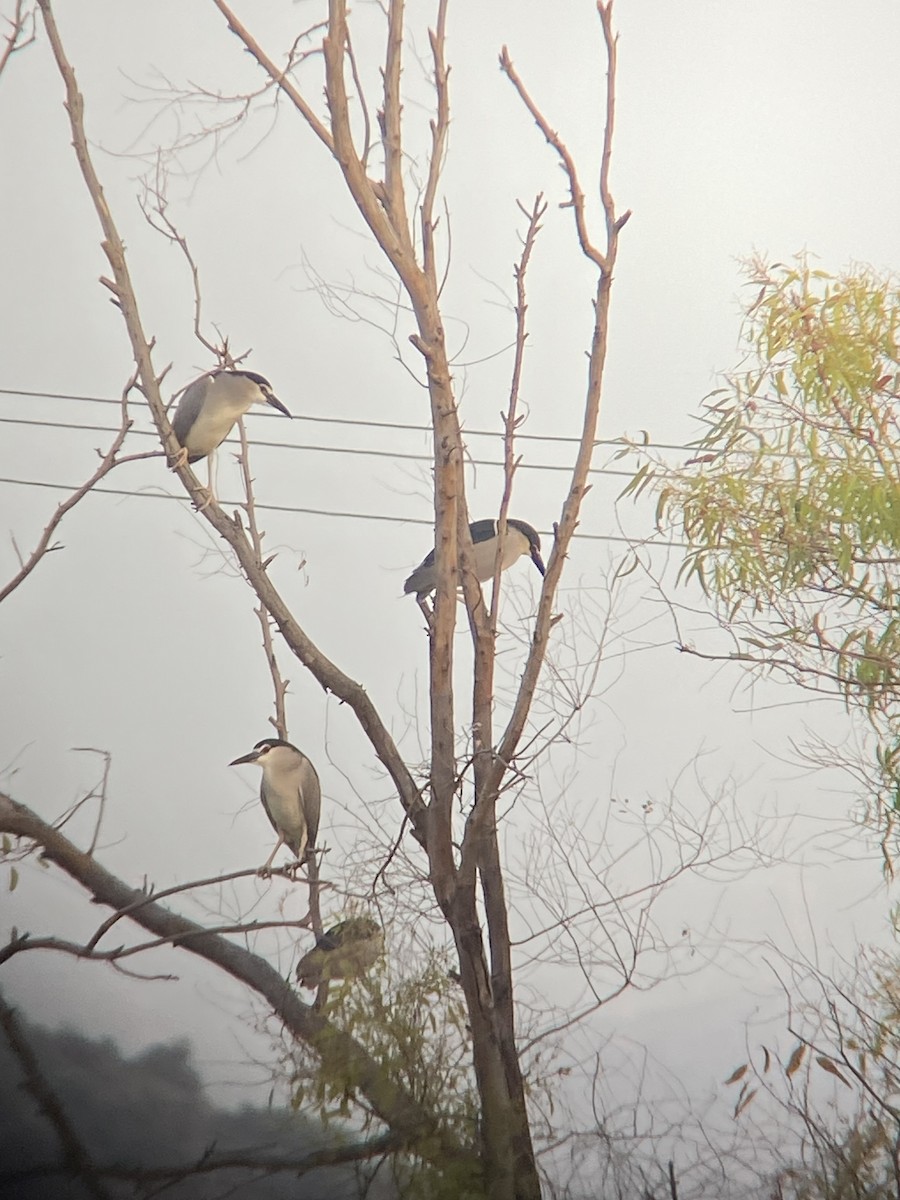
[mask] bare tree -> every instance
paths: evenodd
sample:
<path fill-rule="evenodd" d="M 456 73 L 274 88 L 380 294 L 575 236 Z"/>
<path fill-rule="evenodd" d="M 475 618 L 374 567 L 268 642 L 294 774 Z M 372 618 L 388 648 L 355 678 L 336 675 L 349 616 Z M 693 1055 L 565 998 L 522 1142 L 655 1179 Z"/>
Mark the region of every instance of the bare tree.
<path fill-rule="evenodd" d="M 755 831 L 740 829 L 718 843 L 710 824 L 641 826 L 634 838 L 646 851 L 653 879 L 624 890 L 610 887 L 600 836 L 579 862 L 577 848 L 562 834 L 550 848 L 559 869 L 570 874 L 576 900 L 546 896 L 546 927 L 516 942 L 510 929 L 510 882 L 536 886 L 532 867 L 503 863 L 504 806 L 525 791 L 536 762 L 570 727 L 584 695 L 568 696 L 546 722 L 535 720 L 535 702 L 555 686 L 546 665 L 559 620 L 556 595 L 585 494 L 597 434 L 619 234 L 629 215 L 617 212 L 609 185 L 615 112 L 616 50 L 611 3 L 598 0 L 598 51 L 605 63 L 604 129 L 596 196 L 586 196 L 574 158 L 503 48 L 499 66 L 563 171 L 575 241 L 593 274 L 592 324 L 580 438 L 576 448 L 520 670 L 512 681 L 504 676 L 497 649 L 510 634 L 501 621 L 501 558 L 516 478 L 520 388 L 527 341 L 527 275 L 548 210 L 542 194 L 520 208 L 525 221 L 521 253 L 513 269 L 516 288 L 513 364 L 504 414 L 504 490 L 497 517 L 501 544 L 487 601 L 476 576 L 464 471 L 466 448 L 442 313 L 443 261 L 448 254 L 441 186 L 450 119 L 450 73 L 445 57 L 447 0 L 438 0 L 428 40 L 433 109 L 427 157 L 412 177 L 400 77 L 409 45 L 402 0 L 390 0 L 385 9 L 387 41 L 378 95 L 366 95 L 344 2 L 331 0 L 326 21 L 305 31 L 279 63 L 224 2 L 212 2 L 261 71 L 261 94 L 287 102 L 337 167 L 402 299 L 396 305 L 426 384 L 433 440 L 434 528 L 437 581 L 433 606 L 422 603 L 429 654 L 429 715 L 424 768 L 408 762 L 365 688 L 325 654 L 276 587 L 256 517 L 247 447 L 243 444 L 244 509 L 229 516 L 182 461 L 169 420 L 153 339 L 145 329 L 122 238 L 95 168 L 81 94 L 49 0 L 37 2 L 64 88 L 73 146 L 100 225 L 111 277 L 102 279 L 121 311 L 134 362 L 134 385 L 144 397 L 170 464 L 232 565 L 253 590 L 275 697 L 275 730 L 286 737 L 285 678 L 279 654 L 287 653 L 354 714 L 399 806 L 405 831 L 375 872 L 396 859 L 444 927 L 454 950 L 453 978 L 441 985 L 461 989 L 464 1012 L 456 1027 L 469 1060 L 451 1059 L 457 1090 L 477 1099 L 457 1124 L 347 1031 L 364 1007 L 358 996 L 346 1007 L 305 1003 L 263 957 L 238 944 L 268 924 L 238 920 L 206 925 L 189 920 L 160 902 L 167 897 L 123 884 L 55 827 L 7 796 L 0 799 L 0 830 L 22 840 L 14 855 L 34 847 L 113 912 L 84 943 L 15 934 L 0 955 L 0 963 L 32 950 L 54 950 L 124 968 L 129 959 L 159 946 L 176 945 L 242 981 L 313 1056 L 332 1095 L 352 1095 L 380 1129 L 347 1149 L 343 1161 L 401 1152 L 446 1174 L 460 1193 L 489 1194 L 497 1200 L 538 1200 L 542 1188 L 534 1137 L 538 1089 L 524 1067 L 535 1047 L 576 1024 L 634 982 L 641 953 L 655 941 L 650 912 L 665 883 L 755 851 Z M 545 939 L 555 929 L 586 985 L 583 1000 L 549 1027 L 524 1031 L 516 994 L 515 957 Z M 153 224 L 188 256 L 195 287 L 195 331 L 222 364 L 234 364 L 227 343 L 201 334 L 199 270 L 167 210 L 160 181 L 145 210 Z M 296 81 L 296 66 L 318 62 L 327 105 L 321 111 Z M 100 945 L 125 918 L 151 936 L 135 945 Z M 472 647 L 462 656 L 454 639 L 461 587 Z M 316 864 L 312 864 L 309 922 L 321 933 Z M 471 679 L 471 704 L 460 699 L 460 678 Z M 600 649 L 585 673 L 585 689 L 592 687 Z"/>

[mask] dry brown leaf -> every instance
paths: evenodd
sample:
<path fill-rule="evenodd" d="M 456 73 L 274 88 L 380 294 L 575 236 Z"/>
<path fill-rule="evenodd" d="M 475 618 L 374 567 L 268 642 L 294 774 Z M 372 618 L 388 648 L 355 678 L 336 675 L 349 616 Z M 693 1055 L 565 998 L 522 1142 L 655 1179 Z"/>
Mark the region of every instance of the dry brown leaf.
<path fill-rule="evenodd" d="M 740 1114 L 751 1102 L 757 1094 L 757 1089 L 753 1089 L 736 1105 L 733 1116 L 735 1120 Z"/>
<path fill-rule="evenodd" d="M 851 1085 L 832 1060 L 823 1055 L 817 1055 L 816 1060 L 822 1069 L 838 1078 L 845 1086 L 850 1087 Z"/>
<path fill-rule="evenodd" d="M 806 1051 L 806 1044 L 800 1043 L 794 1050 L 791 1055 L 786 1070 L 786 1074 L 788 1078 L 792 1077 L 799 1069 Z"/>
<path fill-rule="evenodd" d="M 745 1063 L 734 1070 L 732 1074 L 725 1080 L 723 1086 L 727 1086 L 737 1082 L 746 1074 L 749 1064 Z"/>

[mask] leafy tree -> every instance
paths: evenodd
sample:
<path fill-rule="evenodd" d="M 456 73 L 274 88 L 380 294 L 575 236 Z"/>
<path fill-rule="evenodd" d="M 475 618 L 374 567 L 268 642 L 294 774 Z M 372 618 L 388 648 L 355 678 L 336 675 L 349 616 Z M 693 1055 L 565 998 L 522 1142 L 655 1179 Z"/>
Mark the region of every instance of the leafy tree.
<path fill-rule="evenodd" d="M 744 363 L 707 400 L 693 456 L 682 466 L 645 462 L 627 489 L 639 495 L 652 484 L 658 495 L 657 520 L 688 543 L 678 578 L 698 581 L 713 601 L 733 645 L 726 652 L 685 645 L 692 653 L 739 662 L 758 672 L 786 676 L 801 687 L 842 698 L 848 708 L 865 713 L 875 737 L 869 812 L 890 848 L 900 800 L 900 432 L 897 405 L 900 382 L 900 292 L 895 281 L 862 266 L 838 276 L 814 268 L 805 256 L 790 265 L 751 262 L 746 275 L 753 298 L 746 309 Z"/>

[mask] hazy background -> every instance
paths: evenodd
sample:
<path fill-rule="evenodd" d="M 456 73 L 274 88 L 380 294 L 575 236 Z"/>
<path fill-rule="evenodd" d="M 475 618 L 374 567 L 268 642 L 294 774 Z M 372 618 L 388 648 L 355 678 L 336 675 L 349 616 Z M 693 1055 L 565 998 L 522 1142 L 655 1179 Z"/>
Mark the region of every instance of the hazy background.
<path fill-rule="evenodd" d="M 618 113 L 612 184 L 619 208 L 634 210 L 620 242 L 601 433 L 608 440 L 647 429 L 654 440 L 681 446 L 696 434 L 699 401 L 740 358 L 741 260 L 755 250 L 782 261 L 806 248 L 833 271 L 859 260 L 887 270 L 900 259 L 900 159 L 887 93 L 900 33 L 896 4 L 771 3 L 620 1 Z M 608 620 L 605 656 L 573 740 L 540 776 L 540 798 L 515 810 L 506 823 L 506 858 L 522 877 L 547 803 L 610 847 L 639 840 L 644 803 L 701 814 L 720 793 L 783 859 L 740 879 L 720 870 L 681 884 L 655 914 L 682 978 L 617 1000 L 571 1040 L 573 1057 L 611 1037 L 619 1054 L 644 1046 L 696 1096 L 715 1104 L 715 1086 L 784 1007 L 776 981 L 750 946 L 768 938 L 830 961 L 889 935 L 889 892 L 881 885 L 877 850 L 847 819 L 854 798 L 840 778 L 804 775 L 791 752 L 813 729 L 839 743 L 849 732 L 841 711 L 784 688 L 743 688 L 740 675 L 675 653 L 673 625 L 646 575 L 636 572 L 611 608 L 606 580 L 627 547 L 618 538 L 652 533 L 652 505 L 614 505 L 623 477 L 597 474 L 560 595 L 562 658 L 582 661 Z M 424 427 L 429 416 L 406 312 L 392 312 L 390 280 L 325 151 L 283 102 L 243 121 L 235 137 L 183 151 L 169 176 L 170 215 L 189 239 L 203 279 L 204 312 L 271 382 L 296 419 L 251 415 L 254 463 L 259 501 L 294 510 L 264 515 L 277 583 L 320 648 L 367 688 L 412 763 L 422 757 L 427 642 L 402 580 L 430 546 L 429 435 L 420 428 L 378 429 L 365 421 Z M 101 761 L 72 747 L 100 747 L 113 757 L 100 860 L 127 880 L 165 886 L 262 863 L 272 845 L 253 771 L 226 766 L 269 732 L 270 689 L 249 591 L 234 578 L 161 462 L 122 467 L 105 484 L 140 496 L 91 496 L 64 522 L 55 552 L 2 607 L 0 766 L 9 792 L 52 820 L 96 781 Z M 583 404 L 593 275 L 577 251 L 562 172 L 497 65 L 501 45 L 576 158 L 586 191 L 595 188 L 602 134 L 603 54 L 592 3 L 497 2 L 451 7 L 447 49 L 453 118 L 443 192 L 453 239 L 444 310 L 470 453 L 479 464 L 500 458 L 498 414 L 507 397 L 513 324 L 509 301 L 524 220 L 514 204 L 543 191 L 550 205 L 530 273 L 524 433 L 544 438 L 576 436 Z M 15 543 L 29 550 L 63 493 L 38 485 L 77 484 L 91 472 L 116 408 L 74 397 L 117 397 L 132 368 L 121 318 L 96 278 L 107 271 L 94 215 L 76 169 L 57 74 L 40 28 L 38 42 L 13 61 L 0 83 L 2 177 L 0 416 L 25 422 L 0 426 L 0 577 L 15 572 Z M 82 90 L 97 167 L 126 243 L 147 329 L 172 392 L 212 364 L 192 335 L 192 295 L 184 259 L 146 225 L 136 201 L 144 153 L 219 119 L 214 104 L 173 109 L 170 92 L 192 84 L 213 94 L 253 89 L 262 79 L 211 4 L 66 2 L 55 11 Z M 183 955 L 157 954 L 144 969 L 179 971 L 179 983 L 133 983 L 94 964 L 29 953 L 3 966 L 3 987 L 37 1021 L 111 1034 L 129 1054 L 160 1038 L 187 1036 L 217 1104 L 268 1086 L 267 1045 L 247 1025 L 248 1000 L 234 985 Z M 336 875 L 349 860 L 365 879 L 367 828 L 396 837 L 401 814 L 350 714 L 288 662 L 290 735 L 315 761 L 324 784 L 323 833 Z M 72 882 L 29 863 L 15 892 L 2 896 L 2 927 L 86 937 L 102 918 Z M 549 533 L 565 492 L 566 442 L 526 440 L 512 513 Z M 305 895 L 276 880 L 184 905 L 195 917 L 239 910 L 256 917 L 302 914 Z M 321 14 L 319 4 L 242 5 L 242 16 L 276 59 Z M 509 670 L 514 675 L 538 577 L 523 559 L 508 575 Z M 429 114 L 422 70 L 409 58 L 404 78 L 413 154 L 425 146 Z M 522 976 L 528 999 L 569 1004 L 575 984 L 536 962 Z M 376 6 L 358 5 L 355 49 L 371 82 L 383 39 Z M 483 464 L 470 469 L 472 517 L 497 510 L 501 472 Z M 287 936 L 261 940 L 286 972 L 299 951 Z M 237 466 L 222 454 L 219 495 L 236 496 Z M 411 5 L 410 26 L 424 57 L 423 7 Z M 301 76 L 321 108 L 316 63 Z M 623 853 L 616 881 L 627 887 L 632 861 Z M 135 431 L 151 428 L 135 400 Z M 132 451 L 154 445 L 135 432 Z"/>

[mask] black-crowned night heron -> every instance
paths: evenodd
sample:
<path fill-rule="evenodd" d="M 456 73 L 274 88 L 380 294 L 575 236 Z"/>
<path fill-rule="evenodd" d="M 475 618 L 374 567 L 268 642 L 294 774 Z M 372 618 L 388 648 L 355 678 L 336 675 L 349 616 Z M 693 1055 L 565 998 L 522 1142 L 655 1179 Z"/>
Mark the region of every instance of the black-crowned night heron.
<path fill-rule="evenodd" d="M 260 874 L 267 873 L 281 845 L 287 845 L 299 861 L 303 861 L 308 849 L 314 847 L 320 818 L 321 792 L 319 778 L 310 760 L 292 744 L 279 739 L 263 739 L 247 754 L 234 760 L 229 766 L 252 763 L 262 767 L 260 799 L 272 825 L 278 835 L 278 841 L 269 858 L 260 870 Z"/>
<path fill-rule="evenodd" d="M 542 576 L 546 571 L 540 552 L 540 537 L 533 527 L 520 520 L 508 518 L 500 566 L 504 571 L 523 555 L 529 555 Z M 498 543 L 498 522 L 492 518 L 471 523 L 469 527 L 474 547 L 474 568 L 477 579 L 482 582 L 490 580 L 494 574 Z M 437 572 L 433 549 L 407 579 L 403 587 L 406 594 L 415 593 L 419 602 L 436 588 Z"/>
<path fill-rule="evenodd" d="M 297 965 L 296 976 L 300 986 L 316 989 L 322 982 L 340 978 L 354 978 L 364 973 L 372 967 L 383 952 L 384 946 L 384 935 L 382 929 L 373 919 L 366 917 L 354 917 L 341 922 L 326 931 L 317 941 L 315 948 L 303 956 Z"/>
<path fill-rule="evenodd" d="M 190 464 L 208 456 L 209 488 L 211 496 L 215 496 L 214 481 L 215 451 L 231 431 L 236 421 L 255 404 L 269 405 L 290 418 L 290 412 L 275 395 L 269 382 L 262 376 L 251 371 L 221 369 L 210 372 L 188 386 L 182 395 L 172 421 L 173 430 Z"/>

